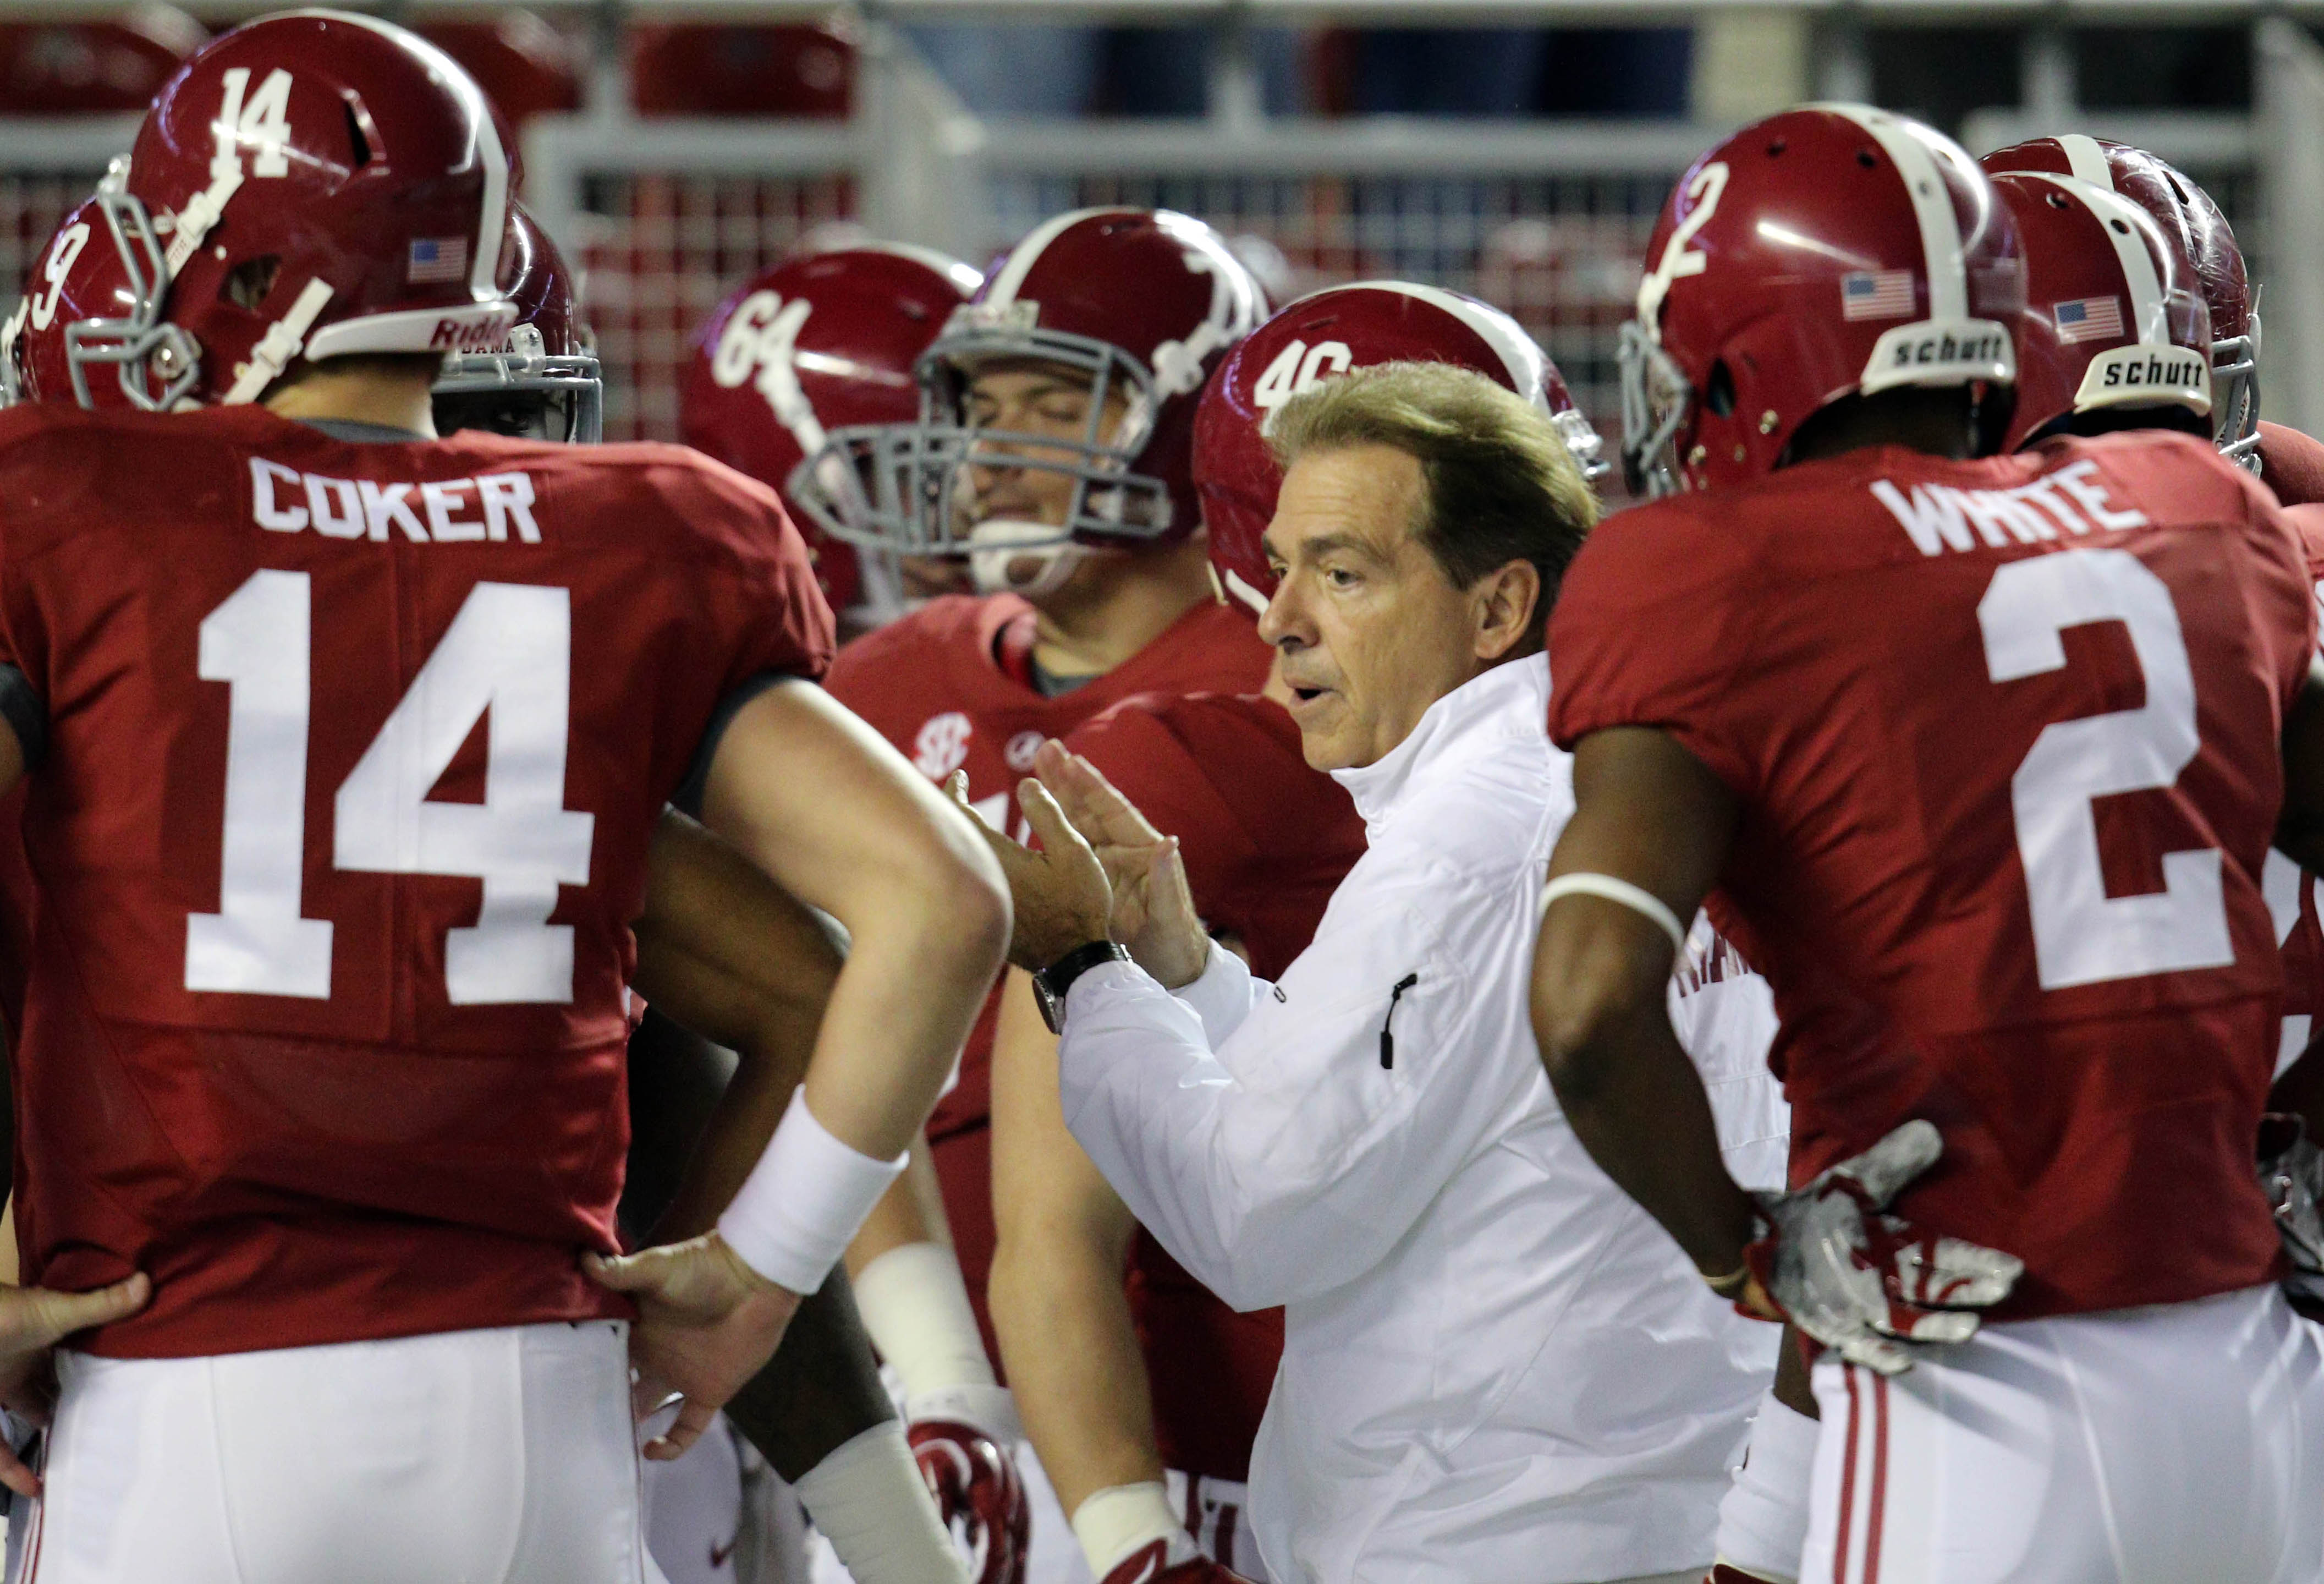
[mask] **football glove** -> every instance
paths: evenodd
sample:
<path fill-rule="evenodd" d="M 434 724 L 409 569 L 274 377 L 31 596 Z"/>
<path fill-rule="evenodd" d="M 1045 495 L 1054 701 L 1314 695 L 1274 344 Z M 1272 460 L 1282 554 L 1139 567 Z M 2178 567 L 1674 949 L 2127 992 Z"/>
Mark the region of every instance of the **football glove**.
<path fill-rule="evenodd" d="M 2023 1271 L 2023 1262 L 2006 1253 L 1923 1230 L 1886 1210 L 1897 1193 L 1941 1157 L 1943 1144 L 1934 1125 L 1917 1118 L 1902 1125 L 1866 1152 L 1835 1165 L 1799 1190 L 1756 1193 L 1763 1235 L 1746 1250 L 1749 1270 L 1766 1296 L 1798 1329 L 1848 1360 L 1891 1376 L 1911 1368 L 1914 1356 L 1905 1342 L 1953 1343 L 1968 1339 L 1980 1324 L 1974 1311 L 2002 1301 Z"/>
<path fill-rule="evenodd" d="M 2312 1318 L 2324 1314 L 2324 1150 L 2308 1137 L 2300 1117 L 2273 1113 L 2262 1119 L 2257 1174 L 2273 1213 L 2290 1269 L 2283 1284 L 2295 1307 Z"/>
<path fill-rule="evenodd" d="M 1003 1431 L 983 1428 L 977 1418 L 1013 1418 L 1013 1411 L 987 1413 L 930 1412 L 931 1404 L 913 1403 L 906 1439 L 945 1524 L 965 1557 L 973 1584 L 1022 1584 L 1026 1575 L 1030 1523 L 1028 1497 Z M 965 1398 L 976 1392 L 972 1387 L 936 1395 Z M 985 1387 L 1003 1405 L 1006 1392 Z"/>

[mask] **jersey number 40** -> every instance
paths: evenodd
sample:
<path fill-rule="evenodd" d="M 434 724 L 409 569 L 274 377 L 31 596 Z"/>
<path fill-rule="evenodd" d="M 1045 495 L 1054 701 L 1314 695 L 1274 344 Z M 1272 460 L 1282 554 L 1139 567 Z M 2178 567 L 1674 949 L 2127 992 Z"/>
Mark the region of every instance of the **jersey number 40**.
<path fill-rule="evenodd" d="M 569 706 L 570 599 L 565 588 L 480 581 L 334 799 L 333 862 L 339 870 L 470 877 L 484 883 L 477 923 L 447 930 L 445 954 L 447 999 L 454 1005 L 570 1002 L 575 956 L 572 927 L 549 923 L 561 885 L 587 884 L 595 816 L 563 808 Z M 333 924 L 302 915 L 310 688 L 310 586 L 308 573 L 260 570 L 200 624 L 198 675 L 231 685 L 219 912 L 189 914 L 185 968 L 188 990 L 323 998 L 330 996 Z M 427 795 L 488 709 L 488 759 L 483 803 L 434 802 Z"/>

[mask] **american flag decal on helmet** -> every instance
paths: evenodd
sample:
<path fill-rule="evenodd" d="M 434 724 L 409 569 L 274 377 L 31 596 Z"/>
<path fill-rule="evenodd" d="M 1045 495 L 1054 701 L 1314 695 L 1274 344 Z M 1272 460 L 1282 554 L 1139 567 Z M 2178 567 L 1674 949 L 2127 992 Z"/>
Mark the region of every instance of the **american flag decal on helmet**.
<path fill-rule="evenodd" d="M 1913 313 L 1914 307 L 1914 277 L 1910 270 L 1874 272 L 1851 272 L 1841 276 L 1844 319 L 1849 321 L 1903 318 Z"/>
<path fill-rule="evenodd" d="M 409 246 L 406 278 L 409 283 L 445 283 L 463 281 L 468 273 L 468 245 L 466 237 L 412 238 Z"/>
<path fill-rule="evenodd" d="M 2119 299 L 2114 295 L 2061 301 L 2053 305 L 2053 319 L 2061 343 L 2069 345 L 2093 340 L 2123 338 L 2125 331 Z"/>

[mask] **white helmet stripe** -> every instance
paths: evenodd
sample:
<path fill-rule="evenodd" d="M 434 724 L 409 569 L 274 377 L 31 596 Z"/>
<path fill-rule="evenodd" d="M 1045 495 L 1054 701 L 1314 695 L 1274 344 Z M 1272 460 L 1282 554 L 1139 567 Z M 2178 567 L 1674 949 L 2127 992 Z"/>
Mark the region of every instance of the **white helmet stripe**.
<path fill-rule="evenodd" d="M 2043 174 L 2035 176 L 2080 201 L 2097 219 L 2114 249 L 2130 298 L 2128 324 L 2135 338 L 2142 344 L 2163 346 L 2171 345 L 2165 301 L 2153 260 L 2142 241 L 2138 228 L 2144 213 L 2114 193 L 2073 179 Z"/>
<path fill-rule="evenodd" d="M 1918 220 L 1929 290 L 1928 319 L 1955 320 L 1969 317 L 1963 239 L 1948 190 L 1932 153 L 1893 115 L 1862 105 L 1828 104 L 1814 107 L 1852 120 L 1880 144 L 1898 171 Z"/>
<path fill-rule="evenodd" d="M 1499 356 L 1517 393 L 1536 407 L 1546 412 L 1546 357 L 1538 344 L 1507 315 L 1458 294 L 1422 283 L 1377 279 L 1324 290 L 1329 291 L 1374 290 L 1396 292 L 1426 302 L 1454 317 L 1480 337 Z"/>
<path fill-rule="evenodd" d="M 2067 134 L 2057 136 L 2056 141 L 2069 162 L 2070 173 L 2075 178 L 2107 191 L 2115 190 L 2110 164 L 2097 140 L 2086 134 Z"/>
<path fill-rule="evenodd" d="M 498 298 L 497 271 L 507 220 L 509 162 L 501 143 L 495 119 L 481 91 L 463 74 L 452 80 L 463 83 L 464 97 L 473 96 L 484 180 L 477 242 L 471 258 L 470 290 L 478 302 Z"/>
<path fill-rule="evenodd" d="M 1074 210 L 1054 217 L 1031 231 L 1010 251 L 1000 271 L 991 278 L 984 302 L 998 306 L 1014 301 L 1027 274 L 1049 245 L 1063 231 L 1093 216 L 1111 212 L 1134 212 L 1112 205 Z"/>
<path fill-rule="evenodd" d="M 908 259 L 946 277 L 964 295 L 973 295 L 982 283 L 983 276 L 973 266 L 938 250 L 910 244 L 881 240 L 868 240 L 844 245 L 851 250 L 881 254 Z"/>

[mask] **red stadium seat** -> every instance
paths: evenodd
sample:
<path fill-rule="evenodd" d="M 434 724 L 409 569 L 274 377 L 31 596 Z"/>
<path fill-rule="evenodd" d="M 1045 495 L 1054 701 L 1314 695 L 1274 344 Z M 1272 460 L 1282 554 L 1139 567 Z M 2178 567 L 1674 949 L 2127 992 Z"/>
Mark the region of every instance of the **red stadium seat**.
<path fill-rule="evenodd" d="M 439 20 L 422 22 L 415 30 L 444 50 L 474 76 L 510 125 L 518 127 L 537 114 L 576 111 L 582 105 L 582 54 L 571 39 L 530 12 L 504 12 L 490 21 Z"/>
<path fill-rule="evenodd" d="M 46 116 L 142 112 L 184 60 L 208 40 L 204 28 L 184 13 L 164 5 L 137 6 L 118 21 L 0 24 L 0 115 Z"/>
<path fill-rule="evenodd" d="M 633 105 L 641 115 L 844 118 L 850 112 L 854 70 L 854 42 L 837 27 L 817 24 L 739 26 L 696 24 L 651 24 L 634 27 L 630 34 L 630 78 Z"/>

